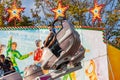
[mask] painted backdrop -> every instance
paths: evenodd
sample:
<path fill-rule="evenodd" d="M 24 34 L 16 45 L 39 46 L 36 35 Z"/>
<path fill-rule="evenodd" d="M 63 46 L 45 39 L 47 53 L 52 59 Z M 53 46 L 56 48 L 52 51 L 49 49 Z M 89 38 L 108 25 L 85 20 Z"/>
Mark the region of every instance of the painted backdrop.
<path fill-rule="evenodd" d="M 108 70 L 107 57 L 107 53 L 106 44 L 104 44 L 103 39 L 103 35 L 102 31 L 89 30 L 85 29 L 76 29 L 80 35 L 80 37 L 82 44 L 86 50 L 85 57 L 81 62 L 82 62 L 82 64 L 83 68 L 77 71 L 70 74 L 66 74 L 65 76 L 61 77 L 61 80 L 109 80 L 108 77 Z M 3 53 L 4 54 L 6 55 L 6 53 L 8 41 L 11 35 L 13 37 L 13 41 L 17 42 L 18 46 L 17 49 L 22 55 L 30 52 L 35 50 L 36 49 L 35 40 L 39 39 L 43 40 L 41 41 L 43 42 L 47 36 L 49 32 L 48 29 L 41 29 L 37 30 L 16 30 L 4 31 L 0 31 L 0 43 L 6 45 L 5 49 Z M 31 56 L 23 60 L 20 60 L 16 58 L 17 63 L 20 70 L 21 71 L 23 71 L 25 67 L 26 67 L 34 63 L 33 58 L 33 56 Z"/>

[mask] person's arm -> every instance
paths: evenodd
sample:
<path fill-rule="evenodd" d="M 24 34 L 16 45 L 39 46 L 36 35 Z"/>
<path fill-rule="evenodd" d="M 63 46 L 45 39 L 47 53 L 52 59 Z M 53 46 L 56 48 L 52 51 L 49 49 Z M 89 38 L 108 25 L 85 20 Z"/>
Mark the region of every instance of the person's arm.
<path fill-rule="evenodd" d="M 54 36 L 52 40 L 47 47 L 50 47 L 54 42 L 56 38 L 56 36 Z"/>
<path fill-rule="evenodd" d="M 12 43 L 12 36 L 10 36 L 10 40 L 8 42 L 7 48 L 7 52 L 6 56 L 8 57 L 8 52 L 10 51 Z"/>
<path fill-rule="evenodd" d="M 11 48 L 12 40 L 12 36 L 10 36 L 10 41 L 9 39 L 7 47 L 8 49 Z"/>
<path fill-rule="evenodd" d="M 47 47 L 47 43 L 49 39 L 52 34 L 52 32 L 50 32 L 50 33 L 46 39 L 44 45 L 44 47 Z"/>
<path fill-rule="evenodd" d="M 29 56 L 33 54 L 33 52 L 28 53 L 28 54 L 21 55 L 20 52 L 16 51 L 15 56 L 17 58 L 21 60 L 28 58 Z"/>

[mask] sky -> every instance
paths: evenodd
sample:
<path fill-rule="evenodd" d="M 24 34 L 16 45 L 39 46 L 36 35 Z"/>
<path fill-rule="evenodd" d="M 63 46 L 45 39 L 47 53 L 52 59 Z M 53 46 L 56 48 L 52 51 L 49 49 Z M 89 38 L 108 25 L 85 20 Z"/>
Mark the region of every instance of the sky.
<path fill-rule="evenodd" d="M 32 16 L 31 9 L 35 10 L 33 9 L 35 9 L 35 5 L 33 4 L 35 4 L 34 0 L 22 0 L 22 7 L 26 7 L 25 8 L 23 15 L 30 17 L 32 20 Z M 41 19 L 45 19 L 44 13 L 42 11 L 38 14 L 41 16 Z"/>
<path fill-rule="evenodd" d="M 34 4 L 34 0 L 22 0 L 22 7 L 25 7 L 24 13 L 23 14 L 27 16 L 32 17 L 32 15 L 30 11 L 30 10 L 35 8 Z"/>

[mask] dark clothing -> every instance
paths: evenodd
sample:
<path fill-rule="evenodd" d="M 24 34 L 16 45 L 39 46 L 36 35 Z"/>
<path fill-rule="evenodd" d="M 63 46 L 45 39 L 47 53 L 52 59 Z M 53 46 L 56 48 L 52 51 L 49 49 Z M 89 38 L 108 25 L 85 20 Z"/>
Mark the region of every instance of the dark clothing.
<path fill-rule="evenodd" d="M 62 50 L 60 47 L 58 42 L 56 38 L 56 33 L 54 28 L 51 30 L 50 31 L 49 37 L 45 43 L 46 43 L 44 46 L 48 47 L 56 57 L 59 57 Z M 52 41 L 53 41 L 52 44 L 49 46 L 48 46 L 51 42 Z M 55 40 L 53 40 L 53 39 L 54 39 Z"/>
<path fill-rule="evenodd" d="M 52 30 L 55 35 L 56 33 L 55 28 L 52 29 Z"/>
<path fill-rule="evenodd" d="M 59 45 L 58 41 L 56 40 L 53 46 L 50 48 L 53 53 L 56 57 L 59 57 L 61 52 L 62 52 L 62 50 Z"/>
<path fill-rule="evenodd" d="M 3 70 L 5 74 L 6 73 L 7 73 L 11 71 L 14 71 L 14 67 L 13 69 L 11 69 L 12 65 L 12 62 L 6 59 L 3 64 L 1 61 L 0 64 L 0 70 Z"/>
<path fill-rule="evenodd" d="M 52 31 L 51 30 L 49 36 L 50 34 L 50 36 L 47 42 L 46 41 L 46 46 L 48 46 L 54 37 L 55 35 L 56 34 Z M 51 47 L 50 45 L 49 49 Z M 54 40 L 54 42 L 55 42 L 55 41 Z M 53 42 L 53 44 L 54 44 L 54 43 Z"/>

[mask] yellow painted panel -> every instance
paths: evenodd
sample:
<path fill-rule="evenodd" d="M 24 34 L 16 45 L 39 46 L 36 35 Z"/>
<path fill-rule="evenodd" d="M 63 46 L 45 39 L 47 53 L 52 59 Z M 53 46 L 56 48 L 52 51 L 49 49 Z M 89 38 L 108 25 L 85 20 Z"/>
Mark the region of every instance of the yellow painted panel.
<path fill-rule="evenodd" d="M 108 56 L 109 64 L 108 62 L 109 66 L 109 80 L 120 80 L 120 50 L 110 45 L 108 45 Z"/>
<path fill-rule="evenodd" d="M 73 72 L 71 73 L 70 74 L 72 78 L 72 80 L 76 80 L 76 76 L 75 72 Z"/>

